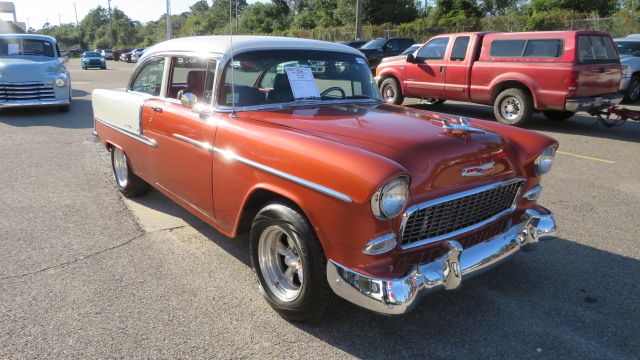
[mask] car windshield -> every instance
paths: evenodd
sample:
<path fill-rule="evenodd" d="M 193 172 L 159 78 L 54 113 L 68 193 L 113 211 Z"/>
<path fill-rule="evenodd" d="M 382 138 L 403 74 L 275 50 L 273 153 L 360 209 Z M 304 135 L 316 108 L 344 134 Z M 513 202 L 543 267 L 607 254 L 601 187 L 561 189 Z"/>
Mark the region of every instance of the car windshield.
<path fill-rule="evenodd" d="M 360 49 L 378 49 L 382 47 L 385 44 L 386 40 L 387 39 L 374 39 L 376 40 L 372 40 L 363 45 Z"/>
<path fill-rule="evenodd" d="M 218 105 L 223 106 L 253 106 L 283 103 L 294 105 L 307 101 L 347 100 L 351 102 L 355 99 L 381 99 L 366 61 L 363 57 L 353 54 L 327 51 L 302 50 L 270 50 L 246 52 L 235 56 L 233 61 L 228 62 L 224 71 L 224 82 L 218 94 Z"/>
<path fill-rule="evenodd" d="M 0 40 L 0 56 L 25 55 L 29 55 L 51 57 L 55 57 L 54 45 L 50 42 L 45 40 L 13 38 L 9 39 L 5 38 Z"/>
<path fill-rule="evenodd" d="M 102 55 L 100 53 L 96 52 L 86 52 L 84 56 L 87 57 L 101 57 Z"/>
<path fill-rule="evenodd" d="M 629 55 L 640 56 L 640 41 L 616 41 L 616 46 L 620 55 Z"/>
<path fill-rule="evenodd" d="M 412 53 L 416 50 L 422 45 L 420 44 L 414 44 L 401 53 L 401 55 L 406 55 Z"/>

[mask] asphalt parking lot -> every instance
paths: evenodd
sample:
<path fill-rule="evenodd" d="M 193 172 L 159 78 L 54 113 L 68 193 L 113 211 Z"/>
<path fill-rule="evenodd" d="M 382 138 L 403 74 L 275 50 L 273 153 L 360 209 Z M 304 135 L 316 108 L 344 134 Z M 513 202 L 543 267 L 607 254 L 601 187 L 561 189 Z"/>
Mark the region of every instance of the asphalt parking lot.
<path fill-rule="evenodd" d="M 49 358 L 201 358 L 386 359 L 391 358 L 458 359 L 637 359 L 640 352 L 640 251 L 638 233 L 640 206 L 640 121 L 608 129 L 584 113 L 564 122 L 551 122 L 539 114 L 528 128 L 559 139 L 560 147 L 552 172 L 544 177 L 541 204 L 554 211 L 559 225 L 559 237 L 540 243 L 536 252 L 520 253 L 502 266 L 465 283 L 459 291 L 436 293 L 408 316 L 384 317 L 341 301 L 327 318 L 317 324 L 295 324 L 279 318 L 262 299 L 251 271 L 246 238 L 228 239 L 157 192 L 133 201 L 120 196 L 112 180 L 109 156 L 92 138 L 91 90 L 124 87 L 135 64 L 108 61 L 108 70 L 81 70 L 77 58 L 69 62 L 74 85 L 74 100 L 69 113 L 40 109 L 4 110 L 0 115 L 0 205 L 0 359 Z M 491 107 L 449 102 L 433 107 L 406 100 L 405 106 L 484 119 L 493 119 Z"/>

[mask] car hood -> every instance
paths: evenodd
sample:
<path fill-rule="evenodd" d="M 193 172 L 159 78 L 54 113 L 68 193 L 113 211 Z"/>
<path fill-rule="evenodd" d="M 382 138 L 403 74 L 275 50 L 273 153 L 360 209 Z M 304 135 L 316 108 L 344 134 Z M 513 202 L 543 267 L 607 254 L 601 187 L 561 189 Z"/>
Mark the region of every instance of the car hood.
<path fill-rule="evenodd" d="M 0 82 L 38 82 L 42 81 L 43 75 L 53 75 L 65 72 L 64 71 L 61 60 L 55 58 L 36 56 L 31 57 L 13 58 L 0 58 Z"/>
<path fill-rule="evenodd" d="M 478 120 L 470 120 L 473 127 L 466 130 L 448 130 L 443 127 L 442 119 L 446 119 L 454 123 L 459 123 L 459 119 L 454 116 L 425 112 L 403 107 L 386 104 L 336 104 L 328 105 L 302 107 L 273 111 L 248 113 L 248 117 L 288 127 L 294 130 L 364 150 L 377 156 L 381 156 L 393 161 L 413 177 L 412 187 L 420 187 L 421 192 L 452 186 L 478 182 L 478 177 L 464 177 L 462 169 L 492 163 L 494 169 L 481 176 L 482 180 L 487 180 L 497 177 L 514 176 L 517 171 L 514 161 L 505 152 L 506 142 L 503 137 L 492 131 L 477 127 L 482 121 Z"/>
<path fill-rule="evenodd" d="M 100 57 L 84 57 L 83 60 L 101 60 L 104 58 Z"/>
<path fill-rule="evenodd" d="M 620 60 L 622 64 L 627 64 L 625 63 L 640 61 L 640 57 L 632 55 L 620 55 Z"/>

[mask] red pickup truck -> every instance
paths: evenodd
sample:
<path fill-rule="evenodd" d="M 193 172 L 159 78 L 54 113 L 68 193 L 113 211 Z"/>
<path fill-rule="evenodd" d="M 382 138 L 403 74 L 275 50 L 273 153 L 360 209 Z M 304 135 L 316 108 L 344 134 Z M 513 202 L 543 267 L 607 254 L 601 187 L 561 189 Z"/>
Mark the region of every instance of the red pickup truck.
<path fill-rule="evenodd" d="M 621 75 L 621 66 L 618 53 L 610 35 L 606 32 L 588 31 L 554 31 L 549 32 L 492 33 L 478 32 L 446 34 L 433 37 L 419 49 L 403 58 L 383 63 L 377 68 L 376 81 L 385 101 L 400 105 L 406 97 L 419 98 L 429 104 L 436 104 L 451 100 L 493 105 L 496 119 L 502 123 L 521 127 L 530 120 L 534 112 L 540 111 L 551 120 L 566 120 L 576 112 L 607 108 L 620 102 L 623 96 L 618 91 Z"/>

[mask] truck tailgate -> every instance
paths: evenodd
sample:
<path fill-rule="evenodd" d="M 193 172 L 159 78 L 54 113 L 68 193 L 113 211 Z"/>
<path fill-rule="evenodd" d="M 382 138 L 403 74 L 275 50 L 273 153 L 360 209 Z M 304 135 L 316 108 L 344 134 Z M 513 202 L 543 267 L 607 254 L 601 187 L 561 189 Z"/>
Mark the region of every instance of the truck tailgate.
<path fill-rule="evenodd" d="M 593 96 L 617 92 L 618 90 L 621 74 L 621 67 L 620 63 L 594 63 L 592 64 L 581 64 L 577 65 L 579 74 L 578 79 L 578 87 L 576 95 L 580 97 L 585 96 Z"/>

